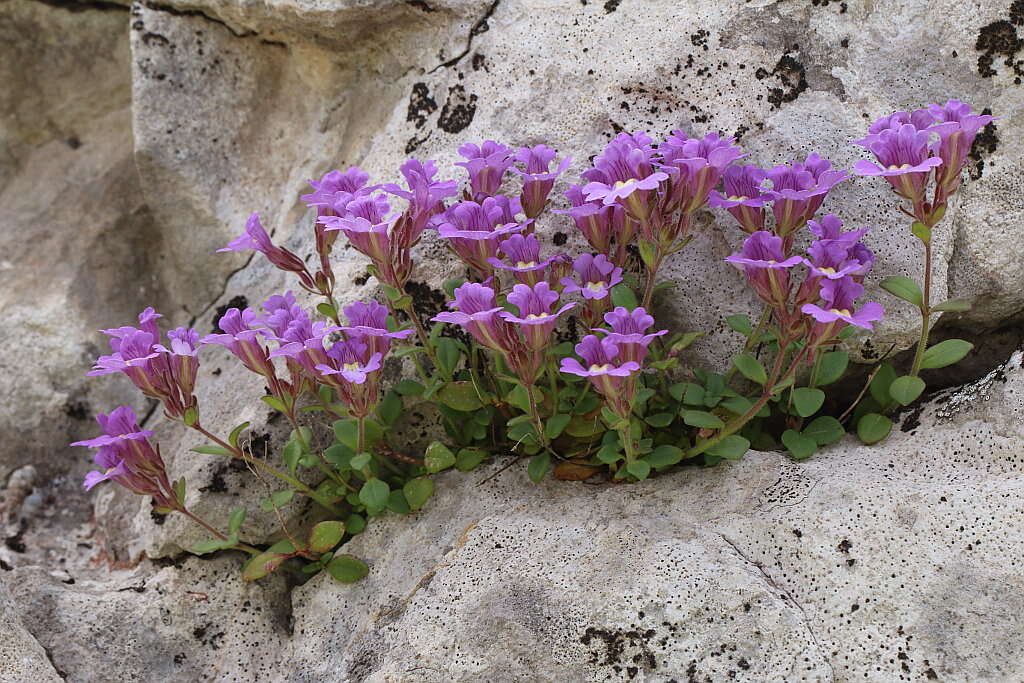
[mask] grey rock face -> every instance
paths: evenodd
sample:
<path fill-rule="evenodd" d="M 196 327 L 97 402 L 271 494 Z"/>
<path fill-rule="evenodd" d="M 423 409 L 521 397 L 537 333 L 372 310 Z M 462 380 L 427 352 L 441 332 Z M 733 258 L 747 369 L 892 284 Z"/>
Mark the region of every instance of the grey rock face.
<path fill-rule="evenodd" d="M 31 680 L 49 683 L 63 680 L 51 664 L 44 649 L 26 629 L 21 621 L 18 608 L 12 600 L 4 584 L 0 580 L 0 631 L 5 635 L 0 641 L 0 681 L 7 683 L 20 683 Z"/>
<path fill-rule="evenodd" d="M 478 487 L 485 474 L 444 476 L 438 493 L 417 519 L 379 520 L 346 548 L 371 564 L 371 575 L 355 586 L 341 586 L 321 576 L 294 593 L 296 632 L 287 656 L 298 664 L 289 680 L 453 681 L 632 680 L 893 680 L 937 677 L 941 680 L 1014 680 L 1023 674 L 1024 650 L 1015 635 L 1021 627 L 1024 584 L 1012 565 L 1024 547 L 1016 528 L 1024 503 L 1021 419 L 1024 415 L 1024 374 L 1019 351 L 1007 366 L 979 384 L 939 397 L 920 412 L 903 415 L 900 429 L 881 447 L 865 447 L 846 440 L 800 466 L 775 453 L 752 453 L 735 465 L 707 470 L 689 469 L 635 486 L 533 485 L 515 468 Z"/>

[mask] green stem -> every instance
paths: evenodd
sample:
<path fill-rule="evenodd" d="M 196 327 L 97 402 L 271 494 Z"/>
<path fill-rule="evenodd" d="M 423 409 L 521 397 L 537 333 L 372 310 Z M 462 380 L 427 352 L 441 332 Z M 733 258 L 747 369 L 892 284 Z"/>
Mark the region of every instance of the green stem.
<path fill-rule="evenodd" d="M 544 432 L 543 425 L 540 417 L 534 392 L 534 386 L 531 384 L 526 386 L 529 400 L 531 416 L 540 444 L 546 449 L 548 445 Z"/>
<path fill-rule="evenodd" d="M 435 368 L 440 368 L 436 354 L 430 342 L 429 336 L 416 313 L 411 299 L 406 299 L 409 303 L 405 305 L 401 308 L 411 320 L 417 333 L 420 342 Z M 411 297 L 406 293 L 406 297 Z"/>
<path fill-rule="evenodd" d="M 745 344 L 743 349 L 743 353 L 748 353 L 759 343 L 759 339 L 770 319 L 772 312 L 771 308 L 765 307 L 757 325 Z M 725 377 L 726 384 L 730 381 L 738 370 L 736 366 L 732 364 Z"/>
<path fill-rule="evenodd" d="M 924 242 L 925 251 L 923 299 L 920 309 L 922 320 L 920 337 L 912 366 L 911 375 L 915 377 L 919 374 L 924 353 L 927 347 L 930 330 L 930 318 L 931 314 L 930 299 L 932 260 L 931 246 L 930 241 Z"/>
<path fill-rule="evenodd" d="M 631 421 L 627 417 L 624 421 L 626 426 L 618 430 L 620 439 L 626 455 L 626 462 L 627 468 L 635 459 L 636 455 L 634 451 L 631 431 Z"/>
<path fill-rule="evenodd" d="M 207 531 L 217 538 L 222 541 L 229 541 L 228 537 L 206 522 L 202 519 L 183 507 L 178 510 L 194 522 L 202 527 Z M 243 543 L 236 543 L 232 548 L 244 551 L 253 555 L 257 555 L 261 553 L 258 549 Z"/>
<path fill-rule="evenodd" d="M 231 453 L 231 457 L 239 458 L 255 468 L 259 468 L 287 483 L 304 495 L 309 497 L 334 514 L 341 514 L 340 510 L 335 507 L 328 499 L 297 479 L 265 462 L 251 457 L 239 448 L 224 441 L 197 423 L 191 427 L 207 438 Z"/>
<path fill-rule="evenodd" d="M 661 265 L 664 257 L 663 252 L 660 246 L 656 246 L 652 263 L 648 268 L 648 275 L 642 300 L 642 306 L 649 312 L 650 310 L 656 279 L 657 272 Z"/>

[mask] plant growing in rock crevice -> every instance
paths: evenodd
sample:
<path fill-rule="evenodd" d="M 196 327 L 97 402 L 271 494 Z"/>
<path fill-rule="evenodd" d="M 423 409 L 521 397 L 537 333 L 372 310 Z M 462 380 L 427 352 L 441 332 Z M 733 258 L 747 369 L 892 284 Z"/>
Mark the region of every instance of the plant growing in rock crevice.
<path fill-rule="evenodd" d="M 565 193 L 570 208 L 552 211 L 572 219 L 593 251 L 575 256 L 543 253 L 535 231 L 556 181 L 571 164 L 546 145 L 514 150 L 492 141 L 460 147 L 470 184 L 461 194 L 455 181 L 438 181 L 435 162 L 408 161 L 399 168 L 406 184 L 372 185 L 360 168 L 329 172 L 302 199 L 317 212 L 314 233 L 318 262 L 314 272 L 292 252 L 275 245 L 254 213 L 242 235 L 220 251 L 255 250 L 297 278 L 299 286 L 321 300 L 316 321 L 290 291 L 267 299 L 260 310 L 229 308 L 219 320 L 219 332 L 200 339 L 197 331 L 179 327 L 162 340 L 152 308 L 139 315 L 139 326 L 110 329 L 112 353 L 99 359 L 91 374 L 125 373 L 145 395 L 162 403 L 165 415 L 209 440 L 198 452 L 236 459 L 285 485 L 261 504 L 274 513 L 297 497 L 311 499 L 331 517 L 298 538 L 282 523 L 287 540 L 263 549 L 240 542 L 245 507 L 233 511 L 225 534 L 187 509 L 185 480 L 171 482 L 157 447 L 127 407 L 99 417 L 106 436 L 76 444 L 100 448 L 85 487 L 110 479 L 152 500 L 158 511 L 186 514 L 216 537 L 197 551 L 232 548 L 251 553 L 244 577 L 254 580 L 298 558 L 307 574 L 323 569 L 342 581 L 357 580 L 369 570 L 359 559 L 334 551 L 346 536 L 361 532 L 370 516 L 418 511 L 435 491 L 429 475 L 454 466 L 469 471 L 497 452 L 527 457 L 530 478 L 584 479 L 603 472 L 616 481 L 638 481 L 685 461 L 707 465 L 742 457 L 749 448 L 785 448 L 797 460 L 842 437 L 848 415 L 865 443 L 881 440 L 892 426 L 885 412 L 914 400 L 925 390 L 919 369 L 954 364 L 971 346 L 955 339 L 927 348 L 931 314 L 966 307 L 961 301 L 930 304 L 931 232 L 944 215 L 976 132 L 992 117 L 971 115 L 967 106 L 952 100 L 946 106 L 893 114 L 873 124 L 862 144 L 874 152 L 881 166 L 863 160 L 853 167 L 862 175 L 883 175 L 912 206 L 912 232 L 925 246 L 924 293 L 907 278 L 887 278 L 882 287 L 921 310 L 921 339 L 910 374 L 898 378 L 891 365 L 878 366 L 864 392 L 841 415 L 828 414 L 825 388 L 843 376 L 850 360 L 841 342 L 859 329 L 871 330 L 884 313 L 879 302 L 857 303 L 876 258 L 860 241 L 868 229 L 846 231 L 837 215 L 819 213 L 831 189 L 851 176 L 816 154 L 768 169 L 736 163 L 745 155 L 733 140 L 713 133 L 694 139 L 677 130 L 658 143 L 643 132 L 617 135 Z M 724 374 L 680 366 L 679 354 L 702 333 L 657 330 L 651 307 L 673 287 L 657 278 L 663 264 L 695 239 L 693 216 L 708 207 L 725 208 L 747 235 L 741 250 L 725 260 L 740 269 L 765 308 L 756 323 L 740 313 L 726 320 L 747 342 Z M 248 423 L 221 437 L 206 427 L 194 392 L 201 346 L 222 344 L 267 385 L 262 401 L 285 416 L 293 428 L 277 466 L 249 452 L 241 440 Z M 409 292 L 414 250 L 426 230 L 434 230 L 466 267 L 465 276 L 444 282 L 450 310 L 421 321 Z M 369 271 L 379 282 L 384 300 L 338 305 L 330 256 L 339 233 L 371 261 Z M 388 439 L 406 401 L 433 401 L 448 438 L 412 455 Z M 331 444 L 321 449 L 303 415 L 310 410 L 325 413 L 334 421 Z M 384 388 L 380 374 L 387 356 L 409 359 L 414 375 Z M 555 329 L 572 317 L 588 331 L 577 343 L 554 340 Z M 518 193 L 505 193 L 510 174 L 519 176 Z M 445 325 L 462 327 L 466 336 L 443 336 Z M 935 193 L 926 201 L 925 185 L 934 170 Z M 814 240 L 798 249 L 805 226 Z"/>

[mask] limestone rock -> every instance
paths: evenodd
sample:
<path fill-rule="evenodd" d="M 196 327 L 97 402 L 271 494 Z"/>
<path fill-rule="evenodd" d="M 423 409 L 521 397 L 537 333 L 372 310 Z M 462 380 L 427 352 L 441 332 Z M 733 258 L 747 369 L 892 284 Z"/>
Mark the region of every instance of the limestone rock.
<path fill-rule="evenodd" d="M 380 519 L 345 549 L 369 561 L 371 573 L 362 583 L 345 587 L 321 576 L 295 591 L 295 634 L 287 656 L 298 664 L 289 681 L 315 681 L 342 672 L 343 679 L 379 681 L 560 680 L 893 680 L 922 677 L 963 680 L 1013 680 L 1023 675 L 1024 649 L 1019 641 L 1024 584 L 1013 566 L 1024 548 L 1016 523 L 1024 505 L 1024 372 L 1019 351 L 1007 365 L 974 386 L 939 396 L 922 410 L 902 416 L 899 429 L 881 446 L 865 447 L 848 440 L 799 465 L 779 454 L 751 452 L 737 464 L 702 470 L 692 468 L 634 486 L 552 483 L 532 487 L 519 466 L 479 486 L 484 474 L 444 476 L 435 497 L 417 519 Z"/>
<path fill-rule="evenodd" d="M 284 579 L 278 576 L 256 584 L 241 581 L 239 554 L 227 554 L 205 559 L 193 558 L 159 568 L 147 562 L 133 569 L 110 572 L 85 571 L 76 575 L 36 567 L 15 569 L 10 574 L 10 589 L 21 608 L 27 627 L 51 653 L 53 662 L 66 681 L 163 680 L 168 681 L 239 681 L 272 680 L 280 650 L 288 631 L 288 606 Z M 25 677 L 18 682 L 43 679 Z"/>
<path fill-rule="evenodd" d="M 44 649 L 25 628 L 21 621 L 18 611 L 1 579 L 0 582 L 0 631 L 5 635 L 0 641 L 0 680 L 4 683 L 25 683 L 29 681 L 37 681 L 49 683 L 63 680 L 51 664 Z"/>

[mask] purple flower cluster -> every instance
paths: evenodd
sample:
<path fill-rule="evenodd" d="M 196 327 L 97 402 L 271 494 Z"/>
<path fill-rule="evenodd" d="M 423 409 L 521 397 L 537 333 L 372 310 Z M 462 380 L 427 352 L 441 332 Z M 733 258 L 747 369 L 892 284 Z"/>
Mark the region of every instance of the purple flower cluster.
<path fill-rule="evenodd" d="M 862 160 L 853 165 L 857 175 L 885 177 L 897 194 L 913 203 L 916 219 L 925 221 L 947 202 L 948 198 L 959 188 L 962 171 L 975 138 L 980 130 L 995 119 L 988 114 L 972 114 L 970 105 L 957 100 L 950 100 L 944 105 L 933 104 L 912 112 L 898 111 L 877 120 L 869 128 L 868 135 L 854 142 L 874 154 L 876 162 Z M 935 193 L 930 205 L 925 201 L 928 179 L 934 169 Z"/>
<path fill-rule="evenodd" d="M 812 242 L 805 256 L 786 256 L 783 238 L 766 231 L 756 231 L 746 239 L 740 252 L 727 257 L 726 261 L 740 268 L 754 291 L 772 310 L 776 321 L 789 337 L 807 339 L 814 345 L 828 343 L 848 324 L 870 330 L 883 314 L 882 306 L 871 301 L 855 311 L 855 300 L 865 292 L 861 283 L 874 264 L 874 254 L 859 241 L 868 230 L 843 232 L 841 220 L 829 213 L 820 221 L 808 220 L 809 229 L 818 239 Z M 798 265 L 806 265 L 807 273 L 800 285 L 795 288 L 791 270 Z"/>
<path fill-rule="evenodd" d="M 160 344 L 161 334 L 155 321 L 162 317 L 150 307 L 138 315 L 139 327 L 127 326 L 102 331 L 110 337 L 111 354 L 99 358 L 88 375 L 93 376 L 120 373 L 125 374 L 144 395 L 162 401 L 166 414 L 173 419 L 184 418 L 188 410 L 197 408 L 197 400 L 193 393 L 199 364 L 198 358 L 199 336 L 195 329 L 180 327 L 167 333 L 167 345 Z"/>
<path fill-rule="evenodd" d="M 84 446 L 98 449 L 93 461 L 102 471 L 91 471 L 85 476 L 84 485 L 88 491 L 103 481 L 111 480 L 136 494 L 152 497 L 157 507 L 165 511 L 180 509 L 181 503 L 177 498 L 168 479 L 165 465 L 160 455 L 158 446 L 154 447 L 149 440 L 154 432 L 140 429 L 135 413 L 130 407 L 121 406 L 106 414 L 98 414 L 97 419 L 104 434 L 96 438 L 72 443 L 71 446 Z"/>
<path fill-rule="evenodd" d="M 562 358 L 561 372 L 588 378 L 616 415 L 627 419 L 632 409 L 632 402 L 636 392 L 636 374 L 640 371 L 647 356 L 649 345 L 658 337 L 669 332 L 665 329 L 652 333 L 646 333 L 654 324 L 654 319 L 642 306 L 631 311 L 623 307 L 616 307 L 613 311 L 606 313 L 603 318 L 609 329 L 593 329 L 602 335 L 588 334 L 574 349 L 583 360 L 582 364 L 575 358 Z"/>

